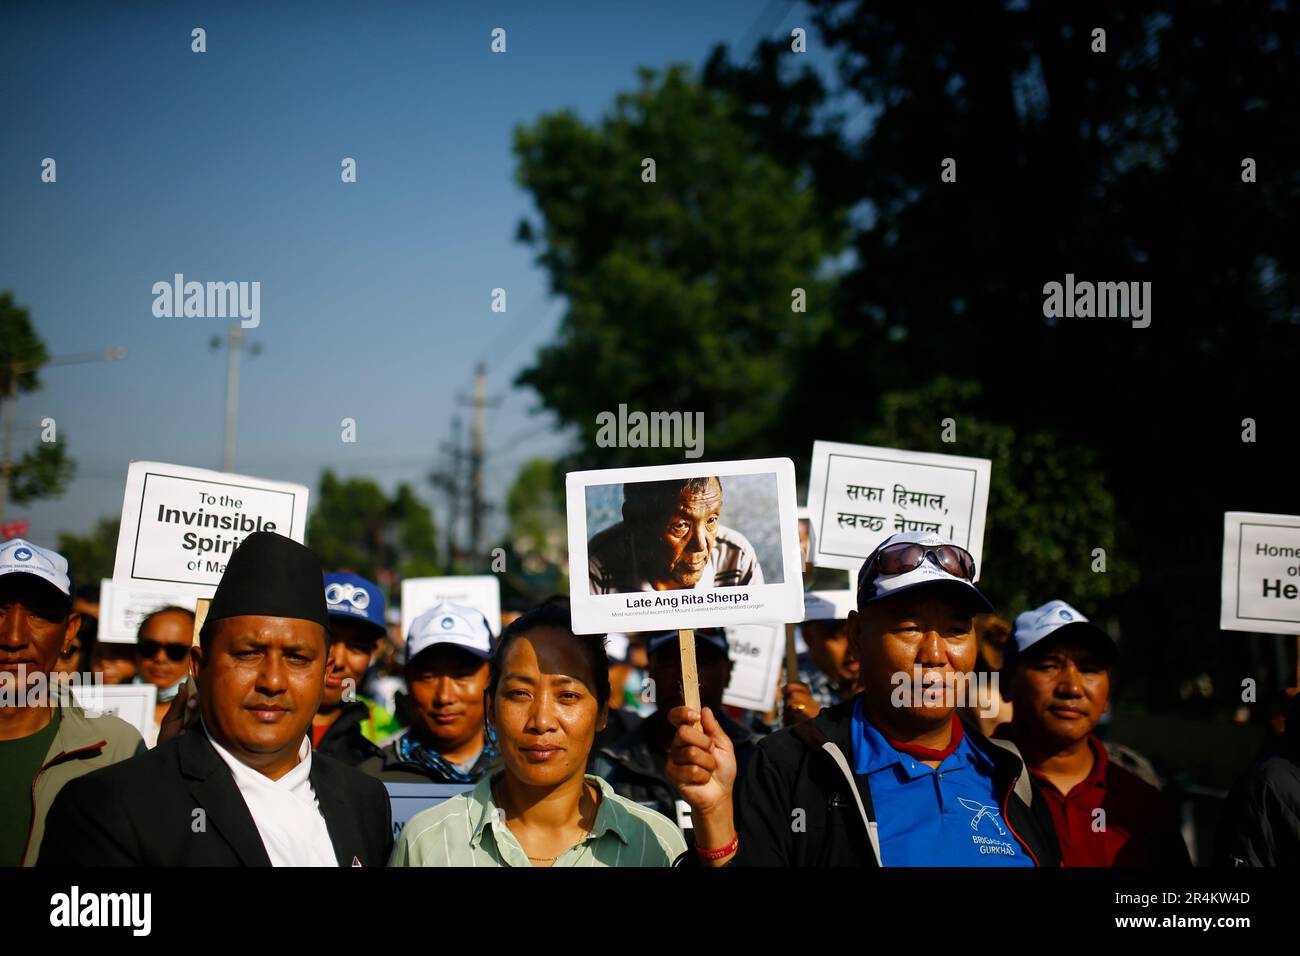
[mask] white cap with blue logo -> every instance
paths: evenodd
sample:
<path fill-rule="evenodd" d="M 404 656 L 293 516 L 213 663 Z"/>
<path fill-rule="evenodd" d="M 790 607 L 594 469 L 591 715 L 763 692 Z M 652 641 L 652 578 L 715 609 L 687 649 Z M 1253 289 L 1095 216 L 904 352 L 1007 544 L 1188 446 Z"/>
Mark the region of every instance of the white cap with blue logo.
<path fill-rule="evenodd" d="M 1114 641 L 1106 631 L 1089 621 L 1087 617 L 1066 602 L 1058 599 L 1050 601 L 1035 609 L 1017 615 L 1008 649 L 1015 658 L 1050 636 L 1057 635 L 1065 628 L 1070 628 L 1070 633 L 1093 638 L 1103 649 L 1108 664 L 1117 654 L 1117 648 Z"/>
<path fill-rule="evenodd" d="M 71 581 L 68 572 L 68 562 L 63 556 L 52 550 L 39 547 L 21 538 L 13 538 L 0 544 L 0 575 L 21 573 L 34 576 L 51 584 L 67 599 L 71 600 Z"/>
<path fill-rule="evenodd" d="M 446 644 L 456 646 L 485 660 L 491 659 L 493 653 L 492 636 L 486 617 L 476 609 L 447 602 L 443 602 L 417 616 L 412 623 L 405 647 L 405 663 L 409 663 L 422 652 L 438 644 Z"/>

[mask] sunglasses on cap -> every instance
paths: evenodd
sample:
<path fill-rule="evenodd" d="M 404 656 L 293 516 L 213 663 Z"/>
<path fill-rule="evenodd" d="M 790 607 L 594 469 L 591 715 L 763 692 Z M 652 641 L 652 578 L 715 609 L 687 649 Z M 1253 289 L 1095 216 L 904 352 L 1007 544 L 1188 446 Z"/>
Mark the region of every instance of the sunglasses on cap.
<path fill-rule="evenodd" d="M 949 574 L 973 582 L 975 575 L 975 563 L 972 555 L 961 547 L 949 544 L 937 545 L 928 545 L 910 542 L 900 542 L 880 548 L 872 560 L 875 572 L 890 576 L 906 573 L 920 567 L 927 557 Z"/>
<path fill-rule="evenodd" d="M 145 659 L 151 659 L 155 657 L 159 650 L 163 650 L 170 661 L 175 662 L 182 662 L 190 653 L 192 645 L 179 643 L 165 643 L 143 638 L 138 644 L 140 656 Z"/>

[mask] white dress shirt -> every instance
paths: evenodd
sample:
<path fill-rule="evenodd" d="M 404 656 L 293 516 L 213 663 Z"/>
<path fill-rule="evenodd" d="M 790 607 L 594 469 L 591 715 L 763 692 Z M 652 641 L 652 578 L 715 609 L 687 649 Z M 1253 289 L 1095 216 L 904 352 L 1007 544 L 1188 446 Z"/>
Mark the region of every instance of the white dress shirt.
<path fill-rule="evenodd" d="M 299 752 L 299 764 L 278 780 L 273 780 L 242 762 L 213 739 L 204 726 L 203 730 L 217 753 L 229 768 L 259 832 L 272 866 L 335 867 L 339 865 L 318 801 L 310 781 L 312 750 L 309 738 L 304 736 Z"/>

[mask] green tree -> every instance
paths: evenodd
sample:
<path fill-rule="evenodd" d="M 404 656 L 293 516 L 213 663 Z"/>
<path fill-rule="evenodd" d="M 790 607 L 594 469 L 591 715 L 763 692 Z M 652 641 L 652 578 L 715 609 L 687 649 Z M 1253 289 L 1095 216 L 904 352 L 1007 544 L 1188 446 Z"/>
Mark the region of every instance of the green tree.
<path fill-rule="evenodd" d="M 91 584 L 97 586 L 102 579 L 111 578 L 113 574 L 119 533 L 120 518 L 101 518 L 87 535 L 59 533 L 57 551 L 66 558 L 76 586 Z"/>
<path fill-rule="evenodd" d="M 558 569 L 562 576 L 567 576 L 567 535 L 563 473 L 552 460 L 535 459 L 523 465 L 507 492 L 506 509 L 510 524 L 510 543 L 515 553 L 519 555 L 524 571 L 531 574 L 541 574 L 549 568 Z"/>
<path fill-rule="evenodd" d="M 719 49 L 704 69 L 705 82 L 746 104 L 741 116 L 764 150 L 808 176 L 831 209 L 853 209 L 852 266 L 839 281 L 835 328 L 798 386 L 825 399 L 824 435 L 856 433 L 855 417 L 939 374 L 980 381 L 983 388 L 966 408 L 981 421 L 1005 424 L 1031 449 L 1026 436 L 1051 433 L 1057 454 L 1087 448 L 1121 519 L 1105 528 L 1081 528 L 1072 556 L 1113 527 L 1119 556 L 1143 573 L 1113 604 L 1127 641 L 1122 671 L 1143 675 L 1145 701 L 1176 705 L 1177 678 L 1217 672 L 1216 684 L 1235 689 L 1250 668 L 1243 641 L 1217 632 L 1223 511 L 1294 512 L 1294 432 L 1288 412 L 1300 340 L 1300 247 L 1293 239 L 1300 203 L 1294 148 L 1300 125 L 1293 103 L 1299 82 L 1300 5 L 1284 1 L 1243 14 L 1238 5 L 1217 0 L 1099 0 L 1084 7 L 1041 0 L 970 0 L 936 15 L 927 5 L 810 0 L 812 22 L 838 69 L 838 86 L 824 88 L 784 42 L 768 42 L 738 67 Z M 1150 281 L 1153 297 L 1150 328 L 1133 329 L 1121 321 L 1054 319 L 1044 316 L 1044 285 L 1069 273 L 1084 281 Z M 1246 417 L 1273 438 L 1242 441 Z M 940 178 L 945 157 L 956 160 L 956 182 Z M 1105 28 L 1106 52 L 1094 51 L 1097 27 Z"/>
<path fill-rule="evenodd" d="M 43 342 L 31 322 L 28 310 L 17 305 L 10 291 L 0 292 L 0 398 L 12 405 L 20 394 L 32 393 L 41 388 L 37 370 L 50 359 Z M 42 442 L 10 463 L 7 474 L 0 474 L 0 518 L 9 502 L 24 505 L 41 498 L 57 497 L 62 494 L 75 475 L 75 462 L 68 456 L 64 442 L 59 439 L 51 442 Z M 6 408 L 4 414 L 13 414 L 12 408 Z M 5 452 L 13 454 L 6 443 Z"/>
<path fill-rule="evenodd" d="M 982 390 L 979 384 L 940 377 L 914 390 L 885 394 L 878 423 L 864 429 L 860 440 L 875 445 L 991 459 L 992 465 L 980 584 L 996 605 L 1010 615 L 1037 605 L 1055 596 L 1063 596 L 1073 604 L 1091 609 L 1133 586 L 1137 571 L 1117 547 L 1120 518 L 1093 450 L 1069 444 L 1053 430 L 1020 431 L 1007 424 L 990 421 L 973 412 Z M 944 443 L 939 423 L 952 417 L 956 441 Z M 1104 550 L 1104 573 L 1093 557 L 1096 547 Z"/>
<path fill-rule="evenodd" d="M 519 603 L 533 605 L 554 594 L 568 591 L 568 561 L 563 469 L 557 462 L 545 459 L 534 459 L 524 464 L 508 488 L 506 496 L 507 532 L 499 544 L 504 556 L 504 566 L 493 565 L 493 571 L 500 575 L 503 604 Z"/>
<path fill-rule="evenodd" d="M 546 115 L 516 132 L 517 179 L 533 195 L 542 224 L 520 223 L 520 239 L 539 248 L 538 262 L 548 270 L 552 288 L 569 302 L 557 340 L 516 381 L 537 389 L 545 406 L 578 428 L 583 441 L 576 463 L 641 464 L 681 457 L 681 452 L 657 449 L 595 449 L 596 415 L 625 403 L 632 409 L 704 413 L 707 458 L 781 448 L 781 437 L 772 427 L 785 407 L 800 404 L 792 372 L 829 327 L 831 278 L 825 268 L 842 243 L 843 222 L 821 213 L 811 185 L 761 151 L 737 119 L 731 97 L 702 89 L 683 66 L 662 74 L 642 69 L 639 90 L 618 97 L 612 111 L 593 127 L 569 112 Z M 643 160 L 655 161 L 655 182 L 643 182 Z"/>
<path fill-rule="evenodd" d="M 396 579 L 439 574 L 440 570 L 436 555 L 436 533 L 431 512 L 407 484 L 400 485 L 390 499 L 373 480 L 361 478 L 340 479 L 327 468 L 322 474 L 314 508 L 307 525 L 306 544 L 317 554 L 326 570 L 353 572 L 374 580 L 390 590 Z"/>

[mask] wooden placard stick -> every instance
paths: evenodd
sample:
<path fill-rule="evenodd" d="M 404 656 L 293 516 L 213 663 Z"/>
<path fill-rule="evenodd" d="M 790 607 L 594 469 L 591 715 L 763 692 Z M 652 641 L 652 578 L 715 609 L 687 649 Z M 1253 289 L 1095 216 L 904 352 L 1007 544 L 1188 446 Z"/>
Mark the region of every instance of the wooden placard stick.
<path fill-rule="evenodd" d="M 199 712 L 193 706 L 199 695 L 191 661 L 188 674 L 179 694 L 172 702 L 160 725 L 158 743 L 162 743 L 185 732 L 199 718 Z M 200 633 L 209 611 L 211 599 L 197 599 L 192 637 L 192 647 L 200 646 Z"/>
<path fill-rule="evenodd" d="M 788 622 L 785 627 L 786 662 L 786 683 L 798 683 L 798 673 L 797 654 L 795 640 L 795 631 L 796 625 Z"/>
<path fill-rule="evenodd" d="M 192 646 L 196 647 L 200 646 L 200 633 L 208 615 L 211 599 L 200 598 L 196 600 L 195 618 L 192 636 Z M 187 677 L 187 696 L 194 696 L 197 692 L 197 685 L 193 675 L 191 666 L 191 671 Z"/>
<path fill-rule="evenodd" d="M 211 603 L 211 599 L 198 598 L 196 602 L 195 618 L 192 639 L 192 645 L 197 647 L 200 643 L 200 632 L 205 622 L 209 609 Z"/>
<path fill-rule="evenodd" d="M 683 694 L 683 701 L 688 708 L 702 714 L 702 709 L 699 691 L 698 675 L 694 633 L 693 629 L 679 629 L 679 638 Z M 694 724 L 695 729 L 702 730 L 702 724 L 697 720 Z"/>

